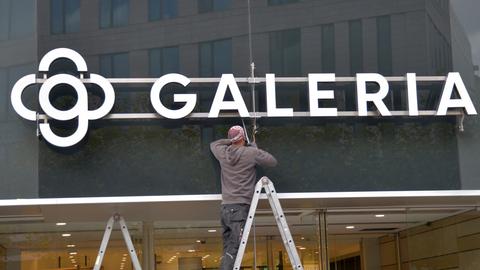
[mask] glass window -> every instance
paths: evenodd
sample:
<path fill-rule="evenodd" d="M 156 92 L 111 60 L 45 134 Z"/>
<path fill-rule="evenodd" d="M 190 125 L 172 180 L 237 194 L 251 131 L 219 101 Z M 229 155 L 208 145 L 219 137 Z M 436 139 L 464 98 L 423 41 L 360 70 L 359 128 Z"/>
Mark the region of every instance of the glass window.
<path fill-rule="evenodd" d="M 199 13 L 204 13 L 216 11 L 221 11 L 229 9 L 231 6 L 232 0 L 198 0 L 198 7 Z"/>
<path fill-rule="evenodd" d="M 80 0 L 51 0 L 51 26 L 51 34 L 57 34 L 78 32 L 80 27 Z"/>
<path fill-rule="evenodd" d="M 7 114 L 7 101 L 9 101 L 10 100 L 9 95 L 9 90 L 8 92 L 6 69 L 2 68 L 0 68 L 0 101 L 0 120 L 5 120 L 5 118 Z"/>
<path fill-rule="evenodd" d="M 330 72 L 334 73 L 336 68 L 335 61 L 335 29 L 334 24 L 328 24 L 326 25 L 322 25 L 321 31 L 322 35 L 321 40 L 321 46 L 322 72 Z"/>
<path fill-rule="evenodd" d="M 0 40 L 16 39 L 28 37 L 33 35 L 34 31 L 34 20 L 35 0 L 2 0 L 0 3 Z"/>
<path fill-rule="evenodd" d="M 231 39 L 224 39 L 226 40 L 221 40 L 201 43 L 199 49 L 200 54 L 199 61 L 200 73 L 199 71 L 201 77 L 211 77 L 220 76 L 224 73 L 231 73 L 232 69 L 232 46 Z"/>
<path fill-rule="evenodd" d="M 25 37 L 32 36 L 34 32 L 34 20 L 35 16 L 34 14 L 36 1 L 32 0 L 11 0 L 10 25 L 10 38 L 20 38 Z"/>
<path fill-rule="evenodd" d="M 165 19 L 174 18 L 178 16 L 178 13 L 177 0 L 149 0 L 149 20 L 152 21 Z"/>
<path fill-rule="evenodd" d="M 363 29 L 361 20 L 354 20 L 349 22 L 349 41 L 350 63 L 350 69 L 352 75 L 359 73 L 363 71 Z"/>
<path fill-rule="evenodd" d="M 268 0 L 268 4 L 271 5 L 278 5 L 294 3 L 299 2 L 299 0 Z"/>
<path fill-rule="evenodd" d="M 128 60 L 129 54 L 127 53 L 119 53 L 115 54 L 101 55 L 100 58 L 100 75 L 111 78 L 118 77 L 129 77 L 129 58 Z"/>
<path fill-rule="evenodd" d="M 166 48 L 161 48 L 151 49 L 149 52 L 149 57 L 150 75 L 154 77 L 159 77 L 164 74 L 173 73 L 179 73 L 179 51 L 178 47 L 168 47 Z"/>
<path fill-rule="evenodd" d="M 377 17 L 376 21 L 377 25 L 377 46 L 378 72 L 386 76 L 392 75 L 393 71 L 392 66 L 392 51 L 391 28 L 391 23 L 390 16 L 380 16 L 382 17 Z"/>
<path fill-rule="evenodd" d="M 100 0 L 100 27 L 103 28 L 118 27 L 128 25 L 129 19 L 129 0 Z"/>
<path fill-rule="evenodd" d="M 288 30 L 271 32 L 269 36 L 270 58 L 270 71 L 279 76 L 297 76 L 301 74 L 301 51 L 300 42 L 301 36 L 300 29 L 290 29 Z"/>
<path fill-rule="evenodd" d="M 0 41 L 3 40 L 7 40 L 9 36 L 9 17 L 10 19 L 9 11 L 10 1 L 0 1 Z"/>

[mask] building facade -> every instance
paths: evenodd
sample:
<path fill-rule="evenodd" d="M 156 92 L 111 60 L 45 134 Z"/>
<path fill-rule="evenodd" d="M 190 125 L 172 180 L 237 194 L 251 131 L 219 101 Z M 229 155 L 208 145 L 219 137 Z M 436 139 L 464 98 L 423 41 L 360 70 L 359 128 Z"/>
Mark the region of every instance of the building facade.
<path fill-rule="evenodd" d="M 188 116 L 177 120 L 143 116 L 156 113 L 150 101 L 150 90 L 155 79 L 170 73 L 179 73 L 195 80 L 186 87 L 170 86 L 159 95 L 166 108 L 179 109 L 182 105 L 173 100 L 176 93 L 197 94 L 197 102 L 192 114 L 209 113 L 221 74 L 233 74 L 237 80 L 241 95 L 251 115 L 267 112 L 266 82 L 250 83 L 253 62 L 255 77 L 262 79 L 269 73 L 276 74 L 277 107 L 294 109 L 295 117 L 250 117 L 242 119 L 251 137 L 254 123 L 258 125 L 255 136 L 259 146 L 271 152 L 279 161 L 278 167 L 258 171 L 258 175 L 267 175 L 276 186 L 305 269 L 333 270 L 448 269 L 478 269 L 480 253 L 479 226 L 480 188 L 478 158 L 480 151 L 478 117 L 456 109 L 447 116 L 424 115 L 415 118 L 405 114 L 409 109 L 406 73 L 417 73 L 418 109 L 427 113 L 437 110 L 447 74 L 459 72 L 475 108 L 480 109 L 479 79 L 474 70 L 471 45 L 449 0 L 254 0 L 0 0 L 0 184 L 0 270 L 35 269 L 92 269 L 108 218 L 118 212 L 125 218 L 144 269 L 217 269 L 222 252 L 219 216 L 220 192 L 219 167 L 209 150 L 210 141 L 224 137 L 229 126 L 243 123 L 236 111 L 222 112 L 219 118 Z M 87 134 L 79 143 L 69 147 L 57 147 L 43 137 L 38 129 L 43 120 L 26 121 L 17 114 L 10 101 L 10 94 L 15 83 L 26 74 L 36 74 L 38 84 L 26 88 L 22 100 L 26 107 L 43 114 L 38 98 L 43 76 L 38 64 L 46 54 L 55 48 L 68 48 L 80 53 L 88 66 L 87 79 L 93 72 L 109 79 L 115 90 L 115 103 L 108 117 L 90 122 Z M 253 269 L 292 269 L 267 203 L 262 201 L 242 267 Z M 391 90 L 382 102 L 395 116 L 358 116 L 356 78 L 359 73 L 378 73 L 387 78 Z M 325 85 L 334 90 L 334 99 L 319 101 L 319 106 L 337 108 L 342 117 L 310 117 L 307 75 L 313 73 L 335 73 L 338 81 Z M 115 229 L 103 264 L 104 269 L 133 269 L 121 233 Z M 56 109 L 70 110 L 80 98 L 66 83 L 54 87 L 48 99 Z M 53 62 L 44 78 L 65 73 L 80 78 L 80 73 L 68 58 Z M 69 137 L 77 128 L 79 119 L 65 121 L 48 120 L 55 134 Z M 86 83 L 89 110 L 96 110 L 106 97 L 99 87 Z M 377 84 L 367 84 L 367 93 L 379 91 Z M 373 113 L 379 110 L 371 101 L 366 108 Z"/>

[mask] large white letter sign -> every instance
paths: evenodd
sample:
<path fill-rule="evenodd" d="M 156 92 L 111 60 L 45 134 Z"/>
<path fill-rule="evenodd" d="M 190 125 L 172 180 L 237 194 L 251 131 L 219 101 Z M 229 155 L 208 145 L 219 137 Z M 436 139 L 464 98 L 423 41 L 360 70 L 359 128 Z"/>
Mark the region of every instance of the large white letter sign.
<path fill-rule="evenodd" d="M 51 118 L 64 121 L 73 119 L 78 117 L 78 126 L 76 131 L 71 135 L 67 137 L 60 137 L 53 133 L 49 123 L 42 123 L 39 125 L 40 131 L 44 138 L 51 143 L 61 147 L 66 147 L 71 146 L 81 141 L 82 138 L 86 135 L 88 128 L 88 118 L 87 114 L 88 110 L 88 96 L 86 88 L 80 80 L 72 75 L 64 74 L 59 74 L 50 78 L 41 86 L 39 94 L 39 103 L 44 112 Z M 55 86 L 60 84 L 68 84 L 75 89 L 77 96 L 77 103 L 71 109 L 64 111 L 56 109 L 50 102 L 49 97 L 51 91 Z"/>
<path fill-rule="evenodd" d="M 293 115 L 293 109 L 291 108 L 277 108 L 276 105 L 276 96 L 275 79 L 275 75 L 273 74 L 266 74 L 266 88 L 267 110 L 267 116 L 270 117 L 292 117 Z"/>
<path fill-rule="evenodd" d="M 449 73 L 444 87 L 440 103 L 437 111 L 437 115 L 445 116 L 447 113 L 448 108 L 465 108 L 467 115 L 476 115 L 477 113 L 463 81 L 459 72 L 453 72 Z M 460 99 L 451 99 L 453 91 L 456 86 Z"/>
<path fill-rule="evenodd" d="M 218 117 L 220 110 L 237 110 L 241 117 L 250 117 L 249 113 L 242 97 L 238 86 L 233 75 L 234 74 L 223 74 L 221 78 L 209 113 L 208 118 L 214 118 Z M 233 97 L 233 101 L 223 101 L 226 93 L 228 87 L 229 88 Z"/>
<path fill-rule="evenodd" d="M 88 110 L 88 94 L 85 86 L 79 78 L 68 74 L 58 74 L 46 79 L 40 89 L 39 96 L 39 102 L 40 106 L 47 116 L 53 119 L 63 121 L 78 119 L 78 126 L 76 130 L 72 135 L 64 137 L 56 135 L 52 130 L 49 123 L 40 123 L 39 128 L 44 139 L 53 145 L 61 147 L 67 147 L 75 145 L 83 139 L 88 130 L 89 120 L 94 120 L 102 118 L 110 112 L 113 107 L 115 99 L 115 92 L 110 82 L 103 77 L 92 73 L 86 82 L 98 85 L 104 92 L 105 97 L 104 102 L 98 109 L 92 111 Z M 20 116 L 28 120 L 33 121 L 37 120 L 37 112 L 30 110 L 24 106 L 21 99 L 22 93 L 27 87 L 36 83 L 36 74 L 24 75 L 14 86 L 11 93 L 11 102 L 14 109 Z M 82 57 L 76 52 L 70 49 L 62 48 L 50 51 L 40 62 L 38 71 L 47 72 L 54 61 L 61 58 L 72 60 L 75 64 L 79 72 L 86 72 L 87 68 L 86 64 Z M 77 101 L 73 108 L 66 110 L 58 110 L 50 103 L 49 96 L 52 89 L 56 86 L 62 84 L 68 85 L 74 89 L 77 96 Z"/>
<path fill-rule="evenodd" d="M 367 107 L 367 102 L 371 101 L 375 104 L 381 115 L 386 116 L 391 116 L 391 114 L 383 102 L 383 99 L 387 96 L 389 89 L 388 81 L 382 75 L 374 73 L 366 73 L 362 74 L 357 74 L 357 103 L 359 116 L 368 116 Z M 366 86 L 368 82 L 372 82 L 376 83 L 381 87 L 377 93 L 367 93 Z"/>
<path fill-rule="evenodd" d="M 11 94 L 11 102 L 12 106 L 17 113 L 22 117 L 27 120 L 36 121 L 36 111 L 33 111 L 25 107 L 22 101 L 21 97 L 23 92 L 27 87 L 36 83 L 36 74 L 31 74 L 23 77 L 19 80 L 16 83 L 13 87 Z"/>
<path fill-rule="evenodd" d="M 417 89 L 416 74 L 414 73 L 407 73 L 407 85 L 408 99 L 408 103 L 409 115 L 412 116 L 419 116 L 418 107 Z"/>
<path fill-rule="evenodd" d="M 173 73 L 171 74 L 167 74 L 161 77 L 156 81 L 152 87 L 150 95 L 151 103 L 156 111 L 161 115 L 167 118 L 172 119 L 179 119 L 184 117 L 191 113 L 195 107 L 197 98 L 196 94 L 173 94 L 174 102 L 185 102 L 186 104 L 180 109 L 176 110 L 172 110 L 165 107 L 160 100 L 160 93 L 162 89 L 166 84 L 173 83 L 177 83 L 186 86 L 190 83 L 190 79 L 180 74 Z"/>
<path fill-rule="evenodd" d="M 318 82 L 335 82 L 335 74 L 330 73 L 328 74 L 308 74 L 309 88 L 309 94 L 310 116 L 320 116 L 318 117 L 326 116 L 338 116 L 337 108 L 318 108 L 318 99 L 334 99 L 334 90 L 318 90 Z"/>

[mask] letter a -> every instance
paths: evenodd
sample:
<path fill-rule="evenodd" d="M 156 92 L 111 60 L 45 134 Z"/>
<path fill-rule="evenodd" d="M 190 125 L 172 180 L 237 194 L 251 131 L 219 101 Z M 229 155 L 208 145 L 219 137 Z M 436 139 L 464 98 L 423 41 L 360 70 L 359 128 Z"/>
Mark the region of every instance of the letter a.
<path fill-rule="evenodd" d="M 218 87 L 209 113 L 208 118 L 217 118 L 219 114 L 220 110 L 237 110 L 241 117 L 248 117 L 250 116 L 240 92 L 239 88 L 234 78 L 233 74 L 223 74 Z M 224 101 L 225 93 L 226 95 L 227 88 L 230 88 L 231 94 L 232 92 L 233 101 Z"/>
<path fill-rule="evenodd" d="M 465 108 L 467 115 L 476 115 L 477 113 L 463 81 L 459 72 L 453 72 L 449 73 L 443 91 L 440 103 L 437 111 L 437 115 L 442 116 L 446 115 L 448 108 Z M 460 99 L 451 99 L 452 94 L 455 86 L 456 86 Z"/>

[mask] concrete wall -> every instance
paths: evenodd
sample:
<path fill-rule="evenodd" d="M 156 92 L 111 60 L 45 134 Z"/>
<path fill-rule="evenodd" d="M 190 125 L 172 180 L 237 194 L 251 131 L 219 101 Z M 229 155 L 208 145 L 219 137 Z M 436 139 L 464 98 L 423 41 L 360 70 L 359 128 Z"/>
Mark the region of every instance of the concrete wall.
<path fill-rule="evenodd" d="M 427 269 L 443 269 L 468 270 L 479 269 L 480 263 L 480 212 L 474 210 L 465 213 L 450 217 L 400 232 L 400 258 L 402 270 Z M 396 248 L 396 241 L 394 237 L 390 236 L 380 238 L 381 270 L 397 270 L 397 266 L 398 258 Z"/>

